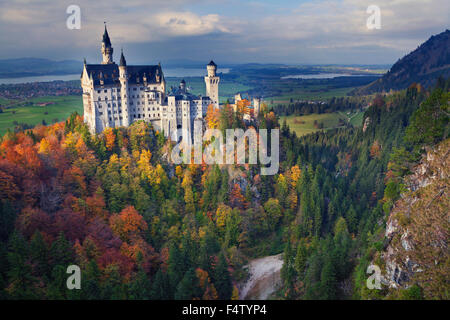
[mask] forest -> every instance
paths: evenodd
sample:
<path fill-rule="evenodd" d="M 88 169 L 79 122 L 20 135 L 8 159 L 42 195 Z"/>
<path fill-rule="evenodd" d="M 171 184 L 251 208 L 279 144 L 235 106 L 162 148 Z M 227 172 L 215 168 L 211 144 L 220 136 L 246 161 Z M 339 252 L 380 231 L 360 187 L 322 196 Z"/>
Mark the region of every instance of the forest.
<path fill-rule="evenodd" d="M 168 158 L 173 144 L 147 123 L 139 121 L 129 127 L 109 128 L 101 134 L 91 135 L 81 115 L 74 113 L 66 121 L 17 132 L 8 131 L 0 143 L 0 299 L 239 299 L 238 283 L 246 277 L 245 264 L 252 258 L 283 252 L 282 287 L 276 295 L 276 299 L 419 299 L 448 298 L 448 276 L 433 286 L 421 279 L 411 279 L 412 285 L 405 289 L 368 290 L 366 286 L 366 268 L 382 249 L 387 216 L 402 193 L 403 179 L 420 160 L 426 150 L 448 139 L 449 80 L 441 79 L 434 88 L 428 90 L 415 83 L 406 90 L 373 97 L 365 113 L 363 128 L 349 126 L 298 137 L 284 124 L 279 123 L 277 111 L 264 109 L 254 122 L 245 122 L 240 111 L 234 112 L 229 104 L 218 110 L 209 108 L 206 120 L 207 127 L 222 130 L 230 128 L 280 129 L 280 172 L 272 176 L 260 176 L 260 165 L 173 165 Z M 68 290 L 66 285 L 68 265 L 78 265 L 82 271 L 82 290 Z M 349 100 L 341 100 L 346 108 L 358 104 Z M 334 100 L 328 105 L 336 111 L 340 101 Z M 435 288 L 443 285 L 447 290 L 437 293 Z"/>

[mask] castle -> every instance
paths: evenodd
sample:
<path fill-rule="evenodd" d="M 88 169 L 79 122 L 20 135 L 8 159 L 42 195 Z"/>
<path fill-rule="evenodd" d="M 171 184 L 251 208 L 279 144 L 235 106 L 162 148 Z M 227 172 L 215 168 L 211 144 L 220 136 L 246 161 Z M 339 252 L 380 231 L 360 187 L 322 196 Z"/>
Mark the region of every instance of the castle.
<path fill-rule="evenodd" d="M 105 24 L 101 50 L 103 59 L 101 64 L 84 64 L 81 79 L 81 83 L 83 94 L 84 120 L 92 133 L 100 133 L 106 128 L 111 127 L 128 126 L 135 121 L 143 120 L 152 124 L 155 130 L 163 132 L 165 136 L 174 141 L 178 140 L 177 129 L 181 129 L 191 139 L 194 121 L 205 117 L 208 106 L 219 107 L 219 98 L 218 87 L 220 79 L 216 74 L 217 66 L 212 60 L 207 66 L 207 74 L 204 78 L 206 86 L 206 96 L 197 96 L 187 92 L 185 80 L 181 81 L 179 87 L 166 94 L 166 83 L 161 65 L 138 65 L 132 66 L 127 64 L 122 50 L 118 66 L 113 60 L 113 49 Z"/>

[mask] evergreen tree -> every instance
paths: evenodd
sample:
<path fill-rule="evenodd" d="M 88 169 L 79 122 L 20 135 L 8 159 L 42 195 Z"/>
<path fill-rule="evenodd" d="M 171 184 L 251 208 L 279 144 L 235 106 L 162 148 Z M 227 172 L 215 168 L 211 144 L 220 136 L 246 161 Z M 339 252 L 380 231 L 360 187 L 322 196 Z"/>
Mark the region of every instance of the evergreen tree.
<path fill-rule="evenodd" d="M 9 286 L 8 291 L 10 297 L 14 299 L 34 299 L 38 297 L 35 286 L 36 284 L 36 279 L 32 274 L 32 269 L 29 260 L 29 246 L 21 234 L 14 232 L 11 237 L 8 246 L 8 262 L 9 266 L 8 277 Z"/>
<path fill-rule="evenodd" d="M 222 251 L 219 255 L 218 265 L 215 267 L 213 281 L 215 287 L 218 293 L 219 299 L 224 300 L 228 300 L 231 298 L 232 290 L 231 276 L 228 270 L 228 264 L 225 257 Z"/>
<path fill-rule="evenodd" d="M 184 275 L 177 287 L 174 298 L 177 300 L 191 300 L 195 298 L 199 299 L 202 295 L 202 291 L 198 284 L 198 279 L 195 272 L 195 268 L 190 268 Z"/>
<path fill-rule="evenodd" d="M 171 292 L 171 290 L 169 278 L 166 273 L 159 269 L 155 276 L 153 283 L 152 281 L 151 298 L 154 300 L 167 300 L 172 299 Z"/>

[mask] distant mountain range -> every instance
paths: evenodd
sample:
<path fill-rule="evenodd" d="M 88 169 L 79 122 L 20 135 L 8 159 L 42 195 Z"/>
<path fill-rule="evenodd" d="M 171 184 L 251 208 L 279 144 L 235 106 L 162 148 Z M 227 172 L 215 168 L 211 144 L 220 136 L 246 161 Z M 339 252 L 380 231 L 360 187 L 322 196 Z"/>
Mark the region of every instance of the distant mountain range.
<path fill-rule="evenodd" d="M 82 61 L 71 60 L 55 61 L 47 59 L 35 58 L 18 58 L 16 59 L 6 59 L 0 60 L 0 78 L 10 78 L 34 76 L 51 75 L 60 75 L 81 73 L 82 69 Z"/>
<path fill-rule="evenodd" d="M 439 34 L 432 36 L 415 50 L 410 53 L 395 63 L 389 71 L 382 77 L 366 86 L 359 88 L 352 92 L 354 94 L 370 94 L 378 92 L 386 92 L 392 90 L 398 90 L 405 89 L 414 82 L 419 83 L 423 86 L 428 87 L 432 86 L 440 75 L 446 78 L 450 77 L 450 31 L 447 30 Z"/>

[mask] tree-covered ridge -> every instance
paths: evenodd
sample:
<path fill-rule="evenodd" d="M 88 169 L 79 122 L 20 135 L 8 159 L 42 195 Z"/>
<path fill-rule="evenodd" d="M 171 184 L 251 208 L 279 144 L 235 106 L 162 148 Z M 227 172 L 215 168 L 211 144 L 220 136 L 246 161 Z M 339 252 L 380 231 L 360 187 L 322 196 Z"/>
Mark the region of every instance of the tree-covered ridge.
<path fill-rule="evenodd" d="M 431 37 L 416 49 L 397 61 L 385 75 L 370 84 L 354 90 L 353 93 L 358 95 L 371 94 L 379 92 L 388 92 L 391 90 L 400 90 L 405 89 L 410 86 L 413 82 L 421 83 L 425 87 L 429 88 L 434 86 L 438 77 L 448 78 L 450 75 L 450 30 L 447 30 Z"/>
<path fill-rule="evenodd" d="M 366 270 L 377 251 L 383 250 L 384 234 L 387 215 L 402 189 L 402 177 L 417 163 L 425 146 L 432 147 L 435 143 L 448 137 L 448 82 L 440 81 L 438 88 L 428 93 L 419 85 L 413 85 L 408 90 L 385 96 L 377 96 L 365 114 L 365 125 L 363 129 L 346 128 L 314 134 L 301 138 L 300 143 L 290 142 L 292 137 L 285 140 L 288 144 L 286 158 L 288 164 L 295 155 L 299 155 L 299 162 L 322 168 L 332 176 L 316 192 L 308 183 L 300 194 L 299 210 L 296 218 L 290 227 L 291 236 L 285 250 L 285 262 L 283 275 L 285 283 L 286 296 L 310 299 L 332 299 L 345 297 L 362 298 L 382 298 L 389 292 L 381 290 L 368 290 L 366 284 L 367 277 Z M 305 234 L 305 219 L 310 220 L 307 225 L 317 228 L 320 222 L 320 232 L 313 236 L 310 232 Z M 316 193 L 325 198 L 317 200 L 310 200 Z"/>
<path fill-rule="evenodd" d="M 0 240 L 0 295 L 7 299 L 235 299 L 239 297 L 239 282 L 245 278 L 244 264 L 251 258 L 284 252 L 283 283 L 278 298 L 305 299 L 367 298 L 375 296 L 365 288 L 366 270 L 376 251 L 382 250 L 385 219 L 402 188 L 402 178 L 420 157 L 424 145 L 431 139 L 435 144 L 448 134 L 448 105 L 443 107 L 449 84 L 445 82 L 431 94 L 416 84 L 405 91 L 374 99 L 365 114 L 364 128 L 347 127 L 297 138 L 286 125 L 281 127 L 280 144 L 280 172 L 273 176 L 261 176 L 258 165 L 174 165 L 167 159 L 173 145 L 142 120 L 126 128 L 108 129 L 100 135 L 90 135 L 80 116 L 74 114 L 66 122 L 5 135 L 0 146 Z M 209 108 L 206 119 L 207 127 L 220 129 L 254 127 L 271 129 L 280 127 L 275 113 L 264 108 L 256 122 L 245 124 L 240 113 L 226 106 L 219 111 Z M 72 264 L 80 265 L 82 272 L 82 290 L 67 290 L 65 269 Z M 423 109 L 439 112 L 426 122 L 428 112 Z M 415 135 L 415 125 L 421 133 Z M 379 298 L 385 292 L 377 292 Z"/>

